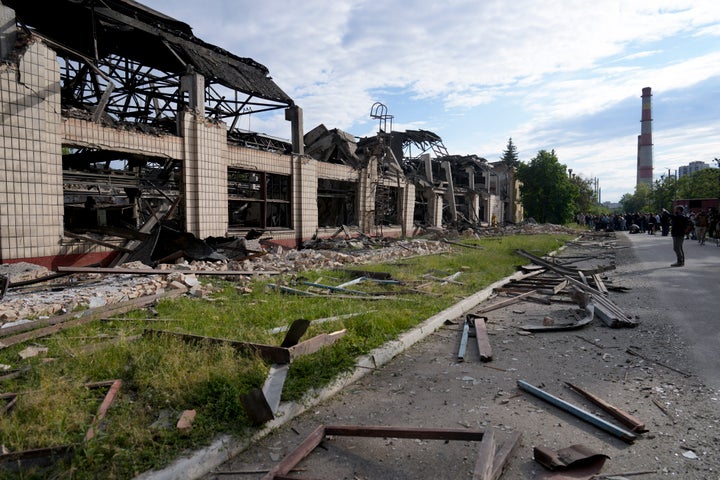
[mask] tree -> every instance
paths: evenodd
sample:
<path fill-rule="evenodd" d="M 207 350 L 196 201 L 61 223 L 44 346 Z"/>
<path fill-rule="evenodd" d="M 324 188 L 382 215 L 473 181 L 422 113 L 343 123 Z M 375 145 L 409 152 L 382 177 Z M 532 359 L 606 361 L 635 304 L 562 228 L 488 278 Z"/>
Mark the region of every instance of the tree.
<path fill-rule="evenodd" d="M 520 164 L 516 146 L 512 143 L 512 138 L 509 138 L 507 146 L 501 158 L 502 163 L 510 167 L 518 168 Z"/>
<path fill-rule="evenodd" d="M 652 188 L 648 202 L 653 212 L 659 212 L 663 209 L 672 210 L 672 202 L 677 190 L 677 182 L 674 176 L 667 176 L 663 175 L 654 182 Z"/>
<path fill-rule="evenodd" d="M 595 191 L 593 187 L 593 180 L 584 178 L 579 175 L 575 175 L 571 173 L 570 176 L 570 182 L 574 185 L 577 190 L 577 195 L 573 205 L 574 213 L 588 213 L 597 211 L 596 198 Z"/>
<path fill-rule="evenodd" d="M 578 193 L 577 187 L 570 181 L 565 165 L 560 164 L 554 151 L 548 152 L 541 149 L 529 164 L 521 163 L 518 168 L 517 177 L 522 183 L 520 190 L 525 214 L 533 218 L 540 223 L 551 223 L 562 224 L 570 222 L 573 217 L 573 205 Z"/>
<path fill-rule="evenodd" d="M 636 186 L 634 195 L 626 193 L 621 199 L 620 202 L 624 211 L 629 213 L 642 212 L 652 210 L 652 188 L 649 184 L 641 183 Z"/>
<path fill-rule="evenodd" d="M 688 199 L 711 198 L 716 198 L 720 197 L 720 170 L 716 168 L 707 168 L 679 178 L 677 188 L 677 198 Z"/>

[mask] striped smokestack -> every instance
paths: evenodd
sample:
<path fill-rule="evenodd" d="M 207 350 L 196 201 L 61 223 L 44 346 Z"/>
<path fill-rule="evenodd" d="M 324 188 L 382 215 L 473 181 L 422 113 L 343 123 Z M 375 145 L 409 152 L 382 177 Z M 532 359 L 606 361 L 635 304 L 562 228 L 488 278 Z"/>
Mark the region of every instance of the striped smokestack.
<path fill-rule="evenodd" d="M 651 184 L 653 179 L 653 153 L 652 130 L 651 96 L 651 87 L 646 87 L 642 89 L 642 104 L 641 127 L 641 133 L 638 137 L 637 172 L 637 184 L 645 183 L 646 184 Z"/>

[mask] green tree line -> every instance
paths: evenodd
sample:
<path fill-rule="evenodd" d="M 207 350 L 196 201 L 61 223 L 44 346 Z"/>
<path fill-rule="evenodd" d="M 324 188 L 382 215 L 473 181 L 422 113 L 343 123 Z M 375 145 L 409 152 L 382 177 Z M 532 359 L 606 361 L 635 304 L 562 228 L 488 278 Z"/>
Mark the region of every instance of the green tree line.
<path fill-rule="evenodd" d="M 521 182 L 520 193 L 526 218 L 534 218 L 537 222 L 563 224 L 571 222 L 578 213 L 604 213 L 608 210 L 598 204 L 597 192 L 593 187 L 593 180 L 585 178 L 581 175 L 575 174 L 560 162 L 554 150 L 541 150 L 528 162 L 520 161 L 517 152 L 517 148 L 510 138 L 501 158 L 503 163 L 516 168 L 517 179 Z M 670 210 L 674 199 L 720 198 L 720 168 L 709 168 L 678 178 L 672 175 L 662 176 L 651 184 L 639 184 L 633 194 L 627 193 L 620 200 L 623 212 L 660 211 L 664 208 Z M 720 167 L 720 159 L 713 159 Z"/>
<path fill-rule="evenodd" d="M 624 212 L 659 212 L 664 208 L 670 210 L 673 200 L 682 199 L 720 198 L 720 168 L 707 168 L 679 178 L 673 175 L 663 175 L 651 184 L 637 184 L 634 194 L 627 193 L 619 200 Z"/>

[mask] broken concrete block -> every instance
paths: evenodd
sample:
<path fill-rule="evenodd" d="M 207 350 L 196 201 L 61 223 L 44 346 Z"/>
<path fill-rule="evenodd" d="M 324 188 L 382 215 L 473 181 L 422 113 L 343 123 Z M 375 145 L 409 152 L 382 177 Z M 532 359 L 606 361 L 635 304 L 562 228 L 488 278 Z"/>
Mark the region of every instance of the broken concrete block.
<path fill-rule="evenodd" d="M 34 357 L 42 354 L 46 354 L 48 351 L 48 347 L 30 346 L 19 352 L 18 354 L 22 360 L 29 358 Z"/>
<path fill-rule="evenodd" d="M 102 296 L 98 295 L 99 296 L 94 296 L 89 299 L 89 308 L 98 308 L 106 305 L 107 304 L 107 300 Z"/>
<path fill-rule="evenodd" d="M 187 286 L 191 288 L 200 285 L 200 282 L 197 277 L 193 274 L 189 275 L 185 275 L 183 279 L 183 283 Z"/>

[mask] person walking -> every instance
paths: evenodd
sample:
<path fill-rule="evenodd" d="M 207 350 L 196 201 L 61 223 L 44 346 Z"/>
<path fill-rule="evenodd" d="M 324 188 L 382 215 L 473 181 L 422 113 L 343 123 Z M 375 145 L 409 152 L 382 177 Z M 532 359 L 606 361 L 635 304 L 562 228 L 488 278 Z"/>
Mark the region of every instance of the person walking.
<path fill-rule="evenodd" d="M 674 215 L 671 215 L 671 227 L 670 232 L 673 242 L 673 248 L 677 259 L 675 263 L 671 264 L 671 267 L 679 267 L 684 266 L 685 259 L 683 245 L 686 233 L 689 226 L 690 225 L 689 220 L 684 214 L 684 208 L 681 206 L 676 206 Z"/>

